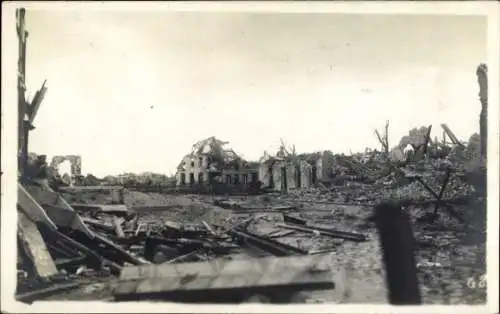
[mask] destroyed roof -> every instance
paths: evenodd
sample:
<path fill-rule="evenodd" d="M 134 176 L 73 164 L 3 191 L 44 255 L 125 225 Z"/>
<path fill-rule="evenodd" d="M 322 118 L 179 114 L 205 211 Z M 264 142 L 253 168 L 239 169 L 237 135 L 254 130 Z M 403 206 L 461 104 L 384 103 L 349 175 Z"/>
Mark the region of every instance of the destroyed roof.
<path fill-rule="evenodd" d="M 186 161 L 184 161 L 186 157 L 190 156 L 189 154 L 187 155 L 185 155 L 182 159 L 180 163 L 178 164 L 177 169 L 177 170 L 181 170 L 181 171 L 185 170 L 184 168 L 185 162 Z"/>
<path fill-rule="evenodd" d="M 262 163 L 271 164 L 278 161 L 284 161 L 284 158 L 277 156 L 272 156 L 266 151 L 265 150 L 263 156 L 259 159 L 259 163 Z"/>
<path fill-rule="evenodd" d="M 235 161 L 241 159 L 232 149 L 226 149 L 228 150 L 223 150 L 224 163 L 225 161 L 226 163 Z"/>
<path fill-rule="evenodd" d="M 198 142 L 193 145 L 191 155 L 211 154 L 218 154 L 223 155 L 224 151 L 224 146 L 230 142 L 223 141 L 218 139 L 213 136 L 206 139 L 202 140 Z"/>
<path fill-rule="evenodd" d="M 261 158 L 261 163 L 268 164 L 272 164 L 279 161 L 286 161 L 284 160 L 286 159 L 273 156 L 270 156 L 266 158 Z"/>
<path fill-rule="evenodd" d="M 321 157 L 323 153 L 324 152 L 314 152 L 312 153 L 303 153 L 298 155 L 297 157 L 301 160 L 303 160 L 311 164 L 315 164 Z"/>
<path fill-rule="evenodd" d="M 192 158 L 202 155 L 208 156 L 212 165 L 217 164 L 216 168 L 220 167 L 224 167 L 224 164 L 230 164 L 239 160 L 243 160 L 234 150 L 229 148 L 223 147 L 230 142 L 219 140 L 213 136 L 206 139 L 202 140 L 198 142 L 193 145 L 191 153 L 185 155 L 180 163 L 177 168 L 179 170 L 183 170 L 185 159 L 189 157 Z"/>
<path fill-rule="evenodd" d="M 247 167 L 250 168 L 258 168 L 260 164 L 258 161 L 247 161 L 246 164 Z"/>

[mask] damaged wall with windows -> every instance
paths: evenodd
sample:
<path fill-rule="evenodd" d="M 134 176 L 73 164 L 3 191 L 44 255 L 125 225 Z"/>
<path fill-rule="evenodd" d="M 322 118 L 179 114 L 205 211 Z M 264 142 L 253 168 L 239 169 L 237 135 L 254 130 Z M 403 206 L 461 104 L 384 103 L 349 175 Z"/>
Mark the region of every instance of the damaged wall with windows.
<path fill-rule="evenodd" d="M 208 185 L 218 184 L 235 185 L 247 185 L 259 181 L 258 170 L 258 166 L 243 159 L 231 149 L 224 148 L 227 142 L 219 140 L 214 137 L 210 137 L 193 145 L 192 151 L 184 157 L 178 167 L 176 176 L 177 186 Z"/>

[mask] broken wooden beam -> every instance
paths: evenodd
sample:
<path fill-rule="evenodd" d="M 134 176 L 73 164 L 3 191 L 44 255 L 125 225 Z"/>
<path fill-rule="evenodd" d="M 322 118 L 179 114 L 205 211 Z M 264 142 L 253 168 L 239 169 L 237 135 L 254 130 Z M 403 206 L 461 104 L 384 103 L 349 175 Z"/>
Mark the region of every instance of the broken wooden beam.
<path fill-rule="evenodd" d="M 133 255 L 125 250 L 121 247 L 108 239 L 98 234 L 95 234 L 95 240 L 100 243 L 98 244 L 103 244 L 108 247 L 104 249 L 107 253 L 112 253 L 111 251 L 116 254 L 118 258 L 126 262 L 130 263 L 134 265 L 140 265 L 149 264 L 149 262 L 143 259 Z"/>
<path fill-rule="evenodd" d="M 57 268 L 48 250 L 44 240 L 36 224 L 27 217 L 22 211 L 18 211 L 18 229 L 23 247 L 18 249 L 25 249 L 25 254 L 30 260 L 32 264 L 34 274 L 41 278 L 49 278 L 57 274 L 58 272 Z"/>
<path fill-rule="evenodd" d="M 75 267 L 81 265 L 86 264 L 87 255 L 80 255 L 80 256 L 69 258 L 63 258 L 57 259 L 56 258 L 55 263 L 58 269 L 62 269 L 70 267 Z"/>
<path fill-rule="evenodd" d="M 238 302 L 252 294 L 267 294 L 278 291 L 282 293 L 294 293 L 305 290 L 322 290 L 335 288 L 330 262 L 330 255 L 317 255 L 313 256 L 276 258 L 270 257 L 257 259 L 235 260 L 226 260 L 220 259 L 203 262 L 151 265 L 124 268 L 114 290 L 115 300 L 133 300 L 156 299 L 175 301 L 208 302 Z"/>
<path fill-rule="evenodd" d="M 293 230 L 277 230 L 273 232 L 269 234 L 268 233 L 268 237 L 272 239 L 289 235 L 293 234 L 297 231 Z"/>
<path fill-rule="evenodd" d="M 48 242 L 47 245 L 52 256 L 56 259 L 59 257 L 68 258 L 74 257 L 74 256 L 78 255 L 78 252 L 60 242 L 52 243 Z M 57 265 L 57 260 L 56 263 Z"/>
<path fill-rule="evenodd" d="M 23 293 L 15 295 L 15 299 L 22 302 L 30 303 L 34 301 L 43 299 L 60 292 L 78 288 L 83 284 L 76 282 L 72 282 L 70 283 L 66 283 L 53 285 L 46 287 Z"/>
<path fill-rule="evenodd" d="M 165 263 L 170 264 L 181 262 L 192 257 L 195 257 L 200 252 L 197 250 L 195 250 L 182 255 L 180 255 L 178 256 L 165 262 Z"/>
<path fill-rule="evenodd" d="M 441 124 L 441 128 L 442 127 L 444 131 L 448 136 L 451 140 L 453 144 L 458 145 L 462 147 L 464 147 L 464 144 L 460 142 L 453 132 L 451 130 L 446 124 Z"/>
<path fill-rule="evenodd" d="M 120 204 L 114 204 L 110 205 L 106 204 L 84 204 L 72 203 L 71 206 L 73 208 L 80 211 L 94 211 L 98 212 L 115 213 L 127 213 L 128 209 L 126 205 Z"/>
<path fill-rule="evenodd" d="M 65 187 L 61 187 L 60 190 L 63 191 L 68 192 L 89 191 L 109 192 L 113 190 L 120 190 L 125 189 L 121 186 L 67 186 Z"/>
<path fill-rule="evenodd" d="M 244 243 L 248 242 L 250 244 L 268 252 L 276 256 L 284 256 L 298 254 L 307 255 L 309 252 L 300 248 L 281 243 L 270 238 L 261 236 L 251 233 L 247 231 L 239 230 L 232 230 L 228 233 L 242 239 Z"/>
<path fill-rule="evenodd" d="M 37 223 L 41 223 L 45 225 L 52 230 L 57 230 L 57 227 L 47 214 L 44 209 L 26 189 L 20 184 L 18 184 L 18 199 L 17 201 L 19 208 L 28 218 Z"/>
<path fill-rule="evenodd" d="M 94 262 L 92 266 L 98 269 L 102 268 L 104 266 L 108 266 L 113 274 L 117 274 L 120 272 L 122 267 L 116 263 L 110 260 L 105 258 L 96 252 L 85 245 L 74 239 L 60 232 L 56 232 L 49 235 L 49 240 L 55 240 L 53 241 L 61 240 L 70 246 L 75 248 L 88 255 Z"/>
<path fill-rule="evenodd" d="M 432 142 L 431 139 L 431 135 L 432 125 L 429 125 L 428 129 L 427 127 L 427 132 L 425 138 L 425 140 L 423 146 L 423 154 L 424 156 L 427 152 L 428 148 L 430 142 Z"/>
<path fill-rule="evenodd" d="M 321 254 L 333 252 L 336 250 L 336 247 L 331 247 L 329 248 L 315 249 L 309 250 L 308 254 L 311 255 Z"/>
<path fill-rule="evenodd" d="M 89 229 L 81 219 L 77 212 L 70 206 L 68 202 L 51 188 L 46 180 L 32 180 L 38 185 L 26 185 L 26 189 L 37 202 L 40 203 L 48 216 L 54 223 L 58 227 L 69 228 L 83 232 L 90 238 L 94 237 L 94 233 Z"/>
<path fill-rule="evenodd" d="M 283 219 L 285 223 L 290 223 L 300 225 L 306 225 L 307 221 L 304 219 L 296 216 L 292 216 L 287 214 L 283 214 Z"/>
<path fill-rule="evenodd" d="M 82 221 L 88 225 L 89 225 L 97 229 L 100 229 L 106 231 L 113 232 L 115 231 L 114 226 L 108 223 L 105 223 L 100 220 L 95 219 L 86 217 L 82 217 Z"/>
<path fill-rule="evenodd" d="M 383 139 L 378 131 L 379 130 L 375 130 L 375 135 L 376 133 L 377 139 L 378 139 L 382 146 L 382 150 L 385 152 L 387 152 L 388 148 L 387 148 L 385 140 Z"/>
<path fill-rule="evenodd" d="M 358 242 L 366 241 L 367 239 L 366 235 L 355 233 L 342 231 L 313 226 L 306 226 L 291 224 L 287 224 L 279 223 L 276 225 L 285 228 L 295 230 L 302 231 L 310 233 L 318 233 L 322 235 L 325 235 L 337 238 L 341 238 L 343 239 L 350 240 Z"/>
<path fill-rule="evenodd" d="M 28 114 L 29 122 L 31 125 L 33 123 L 37 113 L 44 98 L 47 91 L 47 87 L 45 86 L 46 82 L 46 79 L 43 83 L 41 88 L 35 94 L 35 95 L 32 100 L 31 103 L 28 107 L 27 114 Z"/>
<path fill-rule="evenodd" d="M 125 234 L 123 230 L 121 225 L 123 221 L 124 220 L 122 220 L 115 216 L 113 216 L 112 221 L 113 227 L 116 234 L 119 238 L 124 238 L 125 236 Z"/>
<path fill-rule="evenodd" d="M 206 222 L 202 220 L 202 223 L 209 233 L 213 236 L 217 236 L 217 234 L 210 225 Z"/>
<path fill-rule="evenodd" d="M 437 212 L 443 196 L 444 192 L 445 191 L 449 181 L 451 174 L 451 169 L 447 169 L 444 181 L 441 187 L 441 189 L 437 198 L 435 206 L 434 215 L 437 215 Z"/>
<path fill-rule="evenodd" d="M 386 281 L 388 289 L 388 295 L 390 303 L 396 305 L 413 305 L 421 303 L 421 297 L 417 275 L 417 270 L 415 260 L 416 241 L 412 232 L 409 215 L 401 209 L 401 207 L 392 203 L 381 203 L 374 208 L 374 216 L 380 239 L 382 249 L 386 275 Z"/>

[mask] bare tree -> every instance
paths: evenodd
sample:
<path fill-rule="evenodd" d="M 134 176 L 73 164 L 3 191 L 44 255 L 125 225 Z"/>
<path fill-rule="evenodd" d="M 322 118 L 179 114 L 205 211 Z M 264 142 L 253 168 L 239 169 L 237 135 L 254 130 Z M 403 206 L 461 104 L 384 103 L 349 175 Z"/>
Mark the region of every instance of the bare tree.
<path fill-rule="evenodd" d="M 479 92 L 479 96 L 482 108 L 480 115 L 480 121 L 481 155 L 482 157 L 486 157 L 487 147 L 487 119 L 488 91 L 487 72 L 487 68 L 486 64 L 480 64 L 477 69 L 476 73 L 478 80 L 479 87 L 480 91 Z"/>

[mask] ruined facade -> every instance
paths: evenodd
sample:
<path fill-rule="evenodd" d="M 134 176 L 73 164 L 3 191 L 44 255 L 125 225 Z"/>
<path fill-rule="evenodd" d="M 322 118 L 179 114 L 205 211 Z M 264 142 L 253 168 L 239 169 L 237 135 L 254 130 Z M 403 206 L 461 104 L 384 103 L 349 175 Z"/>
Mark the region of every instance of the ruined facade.
<path fill-rule="evenodd" d="M 52 159 L 51 165 L 50 166 L 54 169 L 58 169 L 59 165 L 63 163 L 65 161 L 69 161 L 71 165 L 71 172 L 70 174 L 72 177 L 81 175 L 81 156 L 73 155 L 69 155 L 65 156 L 54 156 Z"/>
<path fill-rule="evenodd" d="M 309 154 L 300 154 L 290 153 L 282 146 L 274 156 L 265 153 L 258 163 L 251 163 L 238 156 L 233 150 L 224 147 L 227 143 L 212 137 L 194 144 L 191 153 L 184 156 L 177 169 L 176 178 L 176 186 L 210 185 L 214 183 L 220 183 L 228 185 L 248 185 L 260 181 L 261 187 L 278 191 L 285 191 L 313 186 L 322 181 L 329 181 L 333 178 L 334 156 L 330 151 L 326 151 Z"/>
<path fill-rule="evenodd" d="M 414 149 L 417 149 L 423 145 L 427 144 L 427 137 L 430 131 L 431 126 L 422 126 L 419 128 L 413 128 L 413 129 L 409 131 L 408 135 L 403 136 L 400 141 L 398 145 L 398 147 L 402 150 L 404 150 L 407 145 L 412 145 Z"/>
<path fill-rule="evenodd" d="M 209 185 L 215 183 L 224 183 L 230 185 L 250 184 L 259 180 L 258 173 L 258 168 L 242 158 L 232 150 L 224 147 L 227 143 L 219 140 L 214 137 L 210 137 L 195 144 L 191 153 L 184 156 L 177 169 L 176 178 L 177 186 L 196 185 Z"/>
<path fill-rule="evenodd" d="M 277 191 L 286 191 L 290 189 L 306 188 L 315 184 L 314 180 L 315 176 L 313 171 L 314 167 L 309 163 L 307 161 L 298 159 L 294 160 L 286 158 L 281 159 L 276 157 L 271 157 L 261 162 L 259 169 L 259 176 L 260 180 L 263 184 L 263 187 L 273 189 Z"/>
<path fill-rule="evenodd" d="M 259 174 L 260 181 L 263 183 L 263 187 L 273 189 L 277 191 L 286 191 L 290 189 L 294 189 L 305 188 L 316 185 L 319 181 L 327 181 L 331 179 L 334 162 L 333 154 L 327 151 L 309 154 L 291 155 L 284 154 L 281 148 L 275 156 L 270 156 L 266 151 L 260 161 Z"/>
<path fill-rule="evenodd" d="M 316 176 L 315 180 L 322 181 L 329 181 L 332 177 L 332 171 L 334 164 L 334 156 L 332 152 L 328 151 L 324 151 L 315 155 L 317 156 L 312 160 L 312 166 Z"/>
<path fill-rule="evenodd" d="M 68 155 L 64 156 L 53 156 L 50 166 L 55 172 L 55 173 L 59 173 L 59 166 L 64 162 L 69 160 L 70 166 L 70 174 L 63 173 L 65 174 L 60 174 L 65 182 L 69 184 L 74 184 L 76 179 L 81 177 L 82 174 L 81 169 L 81 156 L 75 155 Z"/>

